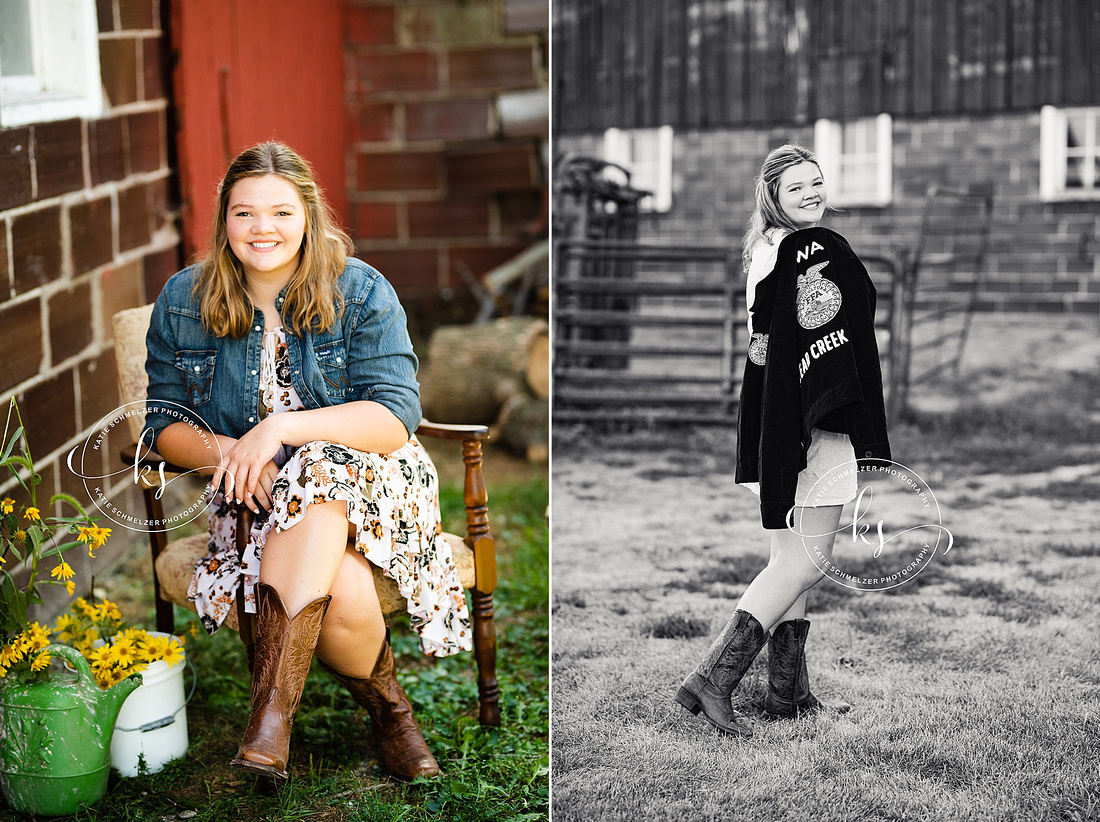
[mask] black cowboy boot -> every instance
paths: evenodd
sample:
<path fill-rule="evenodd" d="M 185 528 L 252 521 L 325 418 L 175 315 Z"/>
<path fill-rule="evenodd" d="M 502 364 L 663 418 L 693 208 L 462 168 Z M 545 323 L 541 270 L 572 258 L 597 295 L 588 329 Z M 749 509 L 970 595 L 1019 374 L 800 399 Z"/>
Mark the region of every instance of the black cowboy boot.
<path fill-rule="evenodd" d="M 805 648 L 810 622 L 804 619 L 785 621 L 776 626 L 769 643 L 769 682 L 762 717 L 769 721 L 784 718 L 796 718 L 802 714 L 828 709 L 843 714 L 852 708 L 849 704 L 842 702 L 823 703 L 812 694 L 808 681 L 808 673 L 805 656 Z"/>
<path fill-rule="evenodd" d="M 751 726 L 731 707 L 730 696 L 767 640 L 768 635 L 756 618 L 746 611 L 737 610 L 716 640 L 712 643 L 699 667 L 684 681 L 676 695 L 676 701 L 696 715 L 702 710 L 707 721 L 723 732 L 748 737 L 752 735 Z"/>

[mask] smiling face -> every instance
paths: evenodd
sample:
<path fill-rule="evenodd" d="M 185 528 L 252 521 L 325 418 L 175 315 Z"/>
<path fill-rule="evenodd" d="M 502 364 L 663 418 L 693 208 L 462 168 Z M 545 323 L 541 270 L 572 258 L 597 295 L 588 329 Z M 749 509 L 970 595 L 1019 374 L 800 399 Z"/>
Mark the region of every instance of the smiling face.
<path fill-rule="evenodd" d="M 802 162 L 783 171 L 779 179 L 778 198 L 781 210 L 795 225 L 801 228 L 817 224 L 824 215 L 827 198 L 827 192 L 820 170 L 816 164 L 809 162 Z"/>
<path fill-rule="evenodd" d="M 278 174 L 242 178 L 231 190 L 225 215 L 228 240 L 232 252 L 242 264 L 247 276 L 287 282 L 297 269 L 306 226 L 306 209 L 294 185 Z"/>

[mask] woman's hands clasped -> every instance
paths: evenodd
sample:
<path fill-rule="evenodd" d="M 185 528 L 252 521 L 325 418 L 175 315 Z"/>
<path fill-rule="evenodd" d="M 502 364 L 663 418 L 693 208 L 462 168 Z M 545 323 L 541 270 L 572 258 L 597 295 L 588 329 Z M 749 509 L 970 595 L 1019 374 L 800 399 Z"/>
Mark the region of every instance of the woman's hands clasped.
<path fill-rule="evenodd" d="M 279 470 L 273 459 L 283 444 L 278 423 L 278 415 L 272 415 L 263 420 L 240 438 L 234 441 L 227 437 L 220 438 L 224 454 L 216 467 L 211 480 L 211 488 L 214 493 L 224 479 L 226 497 L 246 506 L 256 514 L 260 509 L 271 510 L 271 490 Z M 226 449 L 227 441 L 233 443 Z"/>

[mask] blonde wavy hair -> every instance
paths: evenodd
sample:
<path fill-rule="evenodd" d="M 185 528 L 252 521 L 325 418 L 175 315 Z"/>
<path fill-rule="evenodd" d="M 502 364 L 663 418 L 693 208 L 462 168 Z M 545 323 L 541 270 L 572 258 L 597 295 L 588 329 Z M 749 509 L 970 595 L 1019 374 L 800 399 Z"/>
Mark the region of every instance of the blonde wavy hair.
<path fill-rule="evenodd" d="M 325 331 L 342 315 L 344 303 L 337 281 L 346 266 L 346 257 L 353 253 L 354 247 L 350 237 L 338 225 L 333 211 L 316 184 L 309 164 L 289 146 L 279 142 L 264 142 L 245 150 L 232 161 L 218 189 L 210 251 L 202 267 L 193 291 L 200 300 L 202 322 L 208 331 L 218 336 L 244 337 L 252 323 L 254 307 L 248 296 L 243 266 L 231 250 L 227 230 L 227 212 L 230 194 L 235 184 L 245 178 L 275 174 L 289 182 L 297 191 L 305 208 L 305 228 L 298 266 L 288 285 L 281 311 L 284 321 L 296 336 L 308 331 Z"/>
<path fill-rule="evenodd" d="M 748 272 L 752 252 L 758 242 L 767 241 L 767 232 L 780 227 L 794 232 L 798 227 L 783 212 L 779 202 L 779 183 L 782 173 L 789 168 L 805 162 L 811 163 L 820 168 L 817 158 L 810 150 L 796 144 L 787 144 L 771 151 L 767 156 L 755 181 L 755 208 L 749 219 L 748 228 L 742 240 L 743 264 L 744 271 Z"/>

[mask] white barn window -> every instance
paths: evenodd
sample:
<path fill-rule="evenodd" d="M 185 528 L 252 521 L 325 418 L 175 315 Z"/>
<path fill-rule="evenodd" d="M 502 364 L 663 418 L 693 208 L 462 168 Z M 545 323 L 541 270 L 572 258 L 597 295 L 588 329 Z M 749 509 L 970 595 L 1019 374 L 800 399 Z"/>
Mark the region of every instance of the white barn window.
<path fill-rule="evenodd" d="M 885 113 L 878 116 L 847 121 L 819 120 L 815 123 L 814 139 L 815 148 L 829 192 L 830 203 L 840 206 L 888 206 L 892 199 L 892 117 Z"/>
<path fill-rule="evenodd" d="M 1043 201 L 1078 199 L 1100 199 L 1100 107 L 1070 108 L 1064 109 L 1045 105 L 1040 114 L 1040 194 Z"/>
<path fill-rule="evenodd" d="M 656 128 L 625 130 L 609 129 L 604 133 L 604 159 L 617 164 L 628 170 L 631 175 L 630 184 L 637 189 L 652 192 L 652 196 L 644 198 L 639 204 L 639 210 L 647 212 L 668 212 L 672 205 L 672 174 L 673 130 L 671 126 Z"/>
<path fill-rule="evenodd" d="M 77 117 L 95 118 L 101 114 L 103 107 L 98 48 L 98 27 L 94 0 L 0 0 L 0 128 Z"/>

